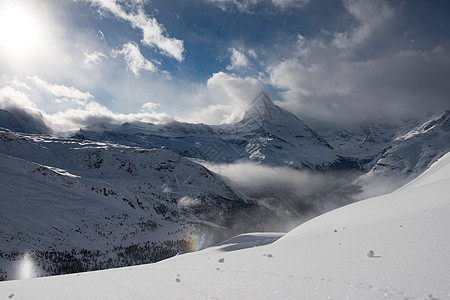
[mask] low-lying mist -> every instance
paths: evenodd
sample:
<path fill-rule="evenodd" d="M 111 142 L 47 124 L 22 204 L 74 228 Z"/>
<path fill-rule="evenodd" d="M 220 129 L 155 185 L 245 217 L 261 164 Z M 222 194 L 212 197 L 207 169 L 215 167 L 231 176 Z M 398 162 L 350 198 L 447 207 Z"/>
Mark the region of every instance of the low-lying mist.
<path fill-rule="evenodd" d="M 401 187 L 414 178 L 414 176 L 385 176 L 377 175 L 372 172 L 367 173 L 362 175 L 355 180 L 354 184 L 355 184 L 361 187 L 361 192 L 354 196 L 356 201 L 357 201 L 366 199 L 389 193 Z"/>
<path fill-rule="evenodd" d="M 205 162 L 200 162 L 207 168 L 229 179 L 230 185 L 245 198 L 257 201 L 259 205 L 270 211 L 270 216 L 261 221 L 261 230 L 268 231 L 288 231 L 313 217 L 333 209 L 353 202 L 359 199 L 358 195 L 362 191 L 359 185 L 354 184 L 355 179 L 363 173 L 354 171 L 327 171 L 315 172 L 308 170 L 296 170 L 286 167 L 273 167 L 260 165 L 252 162 L 238 162 L 230 164 L 217 164 Z"/>

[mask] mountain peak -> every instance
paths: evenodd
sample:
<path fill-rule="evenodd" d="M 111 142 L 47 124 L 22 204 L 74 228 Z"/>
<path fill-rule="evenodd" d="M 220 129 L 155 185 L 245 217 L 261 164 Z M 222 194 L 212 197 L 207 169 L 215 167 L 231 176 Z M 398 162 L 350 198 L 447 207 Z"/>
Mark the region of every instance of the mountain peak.
<path fill-rule="evenodd" d="M 8 110 L 0 109 L 0 126 L 14 131 L 36 134 L 47 134 L 51 132 L 51 128 L 47 124 L 48 122 L 40 112 L 30 110 L 15 108 L 9 108 Z"/>
<path fill-rule="evenodd" d="M 277 106 L 273 104 L 272 100 L 270 98 L 265 92 L 261 92 L 251 103 L 247 109 L 244 114 L 243 122 L 247 122 L 251 120 L 268 120 L 272 119 L 281 115 L 282 113 L 281 109 Z"/>

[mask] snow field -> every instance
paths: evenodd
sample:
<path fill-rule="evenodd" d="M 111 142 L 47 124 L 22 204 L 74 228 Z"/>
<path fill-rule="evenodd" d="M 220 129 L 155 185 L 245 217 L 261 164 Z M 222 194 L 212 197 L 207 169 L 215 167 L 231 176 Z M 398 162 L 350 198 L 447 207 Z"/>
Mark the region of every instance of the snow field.
<path fill-rule="evenodd" d="M 450 271 L 448 267 L 450 243 L 448 236 L 450 205 L 450 154 L 447 154 L 422 175 L 405 187 L 390 194 L 366 200 L 329 212 L 301 225 L 281 238 L 279 234 L 251 234 L 239 236 L 220 245 L 197 252 L 181 255 L 153 264 L 87 273 L 6 282 L 0 283 L 0 298 L 29 299 L 116 299 L 131 298 L 135 299 L 156 298 L 187 299 L 397 299 L 450 299 Z M 369 250 L 374 252 L 373 257 L 366 257 Z"/>

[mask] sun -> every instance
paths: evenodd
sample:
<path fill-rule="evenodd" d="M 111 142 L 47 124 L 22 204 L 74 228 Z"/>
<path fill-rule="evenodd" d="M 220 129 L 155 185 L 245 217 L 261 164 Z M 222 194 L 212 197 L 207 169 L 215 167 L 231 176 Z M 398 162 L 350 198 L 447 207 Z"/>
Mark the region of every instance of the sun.
<path fill-rule="evenodd" d="M 40 21 L 29 11 L 28 11 L 23 7 L 12 4 L 0 8 L 0 52 L 5 56 L 12 59 L 16 59 L 19 58 L 24 59 L 33 54 L 37 47 L 39 47 L 40 37 Z"/>

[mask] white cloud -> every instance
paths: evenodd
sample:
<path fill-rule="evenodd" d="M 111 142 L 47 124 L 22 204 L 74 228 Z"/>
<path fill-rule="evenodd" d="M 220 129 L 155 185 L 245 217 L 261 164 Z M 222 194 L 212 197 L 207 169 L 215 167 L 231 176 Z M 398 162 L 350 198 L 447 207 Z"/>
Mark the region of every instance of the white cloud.
<path fill-rule="evenodd" d="M 260 93 L 262 89 L 262 84 L 259 79 L 250 77 L 240 77 L 234 74 L 230 74 L 222 72 L 218 72 L 213 74 L 207 81 L 206 88 L 200 91 L 198 96 L 201 100 L 206 99 L 207 104 L 201 103 L 203 106 L 182 117 L 177 119 L 189 122 L 202 122 L 208 124 L 213 124 L 230 123 L 239 121 L 243 118 L 243 113 L 254 97 Z"/>
<path fill-rule="evenodd" d="M 207 87 L 215 101 L 220 103 L 231 104 L 243 103 L 246 105 L 252 101 L 253 97 L 262 90 L 261 83 L 258 79 L 250 77 L 240 77 L 234 74 L 230 74 L 222 72 L 214 73 L 212 77 L 207 80 Z"/>
<path fill-rule="evenodd" d="M 191 112 L 187 115 L 181 118 L 178 118 L 178 120 L 188 122 L 197 123 L 201 122 L 207 124 L 214 125 L 226 123 L 232 123 L 239 120 L 241 112 L 232 105 L 218 104 L 211 104 L 206 107 L 195 110 Z"/>
<path fill-rule="evenodd" d="M 136 113 L 115 113 L 108 108 L 94 100 L 92 94 L 82 92 L 74 87 L 70 87 L 49 83 L 35 76 L 27 78 L 38 88 L 18 90 L 10 86 L 0 89 L 0 109 L 4 109 L 22 116 L 29 115 L 44 125 L 40 127 L 51 126 L 54 132 L 61 132 L 77 130 L 81 128 L 92 124 L 101 122 L 119 124 L 127 122 L 136 122 L 165 123 L 173 119 L 168 114 L 161 112 L 157 112 L 159 103 L 148 102 L 143 104 L 141 110 Z M 32 94 L 34 100 L 39 99 L 40 95 L 38 91 L 44 94 L 49 95 L 48 99 L 54 103 L 53 106 L 59 106 L 58 110 L 54 113 L 49 113 L 37 106 L 34 101 L 31 101 L 28 94 Z M 49 100 L 39 102 L 44 105 Z M 16 77 L 14 80 L 20 82 Z"/>
<path fill-rule="evenodd" d="M 243 46 L 242 45 L 237 48 L 229 48 L 228 51 L 230 55 L 230 63 L 226 68 L 230 71 L 234 70 L 235 71 L 240 71 L 251 68 L 250 67 L 252 62 L 254 63 L 258 57 L 254 49 L 247 49 Z"/>
<path fill-rule="evenodd" d="M 141 70 L 145 70 L 153 72 L 157 71 L 156 67 L 153 63 L 149 61 L 142 55 L 138 46 L 131 42 L 126 43 L 128 44 L 124 44 L 121 50 L 113 50 L 113 57 L 119 54 L 124 56 L 124 58 L 127 64 L 127 69 L 134 73 L 137 78 Z"/>
<path fill-rule="evenodd" d="M 251 12 L 253 7 L 258 4 L 265 0 L 207 0 L 207 1 L 216 5 L 222 9 L 225 10 L 230 7 L 234 7 L 240 11 L 245 12 Z M 284 9 L 290 7 L 300 7 L 308 3 L 311 0 L 271 0 L 270 2 L 275 6 L 281 9 Z"/>
<path fill-rule="evenodd" d="M 146 112 L 150 112 L 155 111 L 156 108 L 160 106 L 160 103 L 148 102 L 147 102 L 143 104 L 141 108 L 141 111 Z"/>
<path fill-rule="evenodd" d="M 243 113 L 255 96 L 261 92 L 262 88 L 262 84 L 258 79 L 250 77 L 240 77 L 236 75 L 218 72 L 208 79 L 207 84 L 207 88 L 212 100 L 215 104 L 209 106 L 203 113 L 207 116 L 206 112 L 209 112 L 217 118 L 215 124 L 236 122 L 241 120 L 243 116 Z"/>
<path fill-rule="evenodd" d="M 293 48 L 293 52 L 294 56 L 299 57 L 305 57 L 311 53 L 311 51 L 310 47 L 307 47 L 307 41 L 305 37 L 299 34 L 298 34 L 296 38 L 296 42 L 294 44 Z M 313 44 L 318 42 L 317 41 L 310 41 L 309 44 Z"/>
<path fill-rule="evenodd" d="M 375 31 L 384 26 L 388 20 L 393 18 L 395 14 L 393 8 L 388 5 L 386 1 L 382 0 L 344 0 L 344 6 L 351 15 L 356 18 L 359 24 L 354 28 L 346 32 L 336 33 L 333 44 L 339 48 L 349 48 L 360 45 L 368 40 Z"/>
<path fill-rule="evenodd" d="M 85 50 L 84 55 L 85 55 L 84 64 L 88 69 L 92 68 L 93 65 L 97 65 L 101 63 L 104 58 L 107 58 L 107 54 L 106 56 L 103 52 L 97 51 L 90 53 L 86 51 Z"/>
<path fill-rule="evenodd" d="M 156 19 L 146 16 L 142 7 L 143 1 L 133 1 L 127 4 L 132 5 L 131 9 L 134 12 L 128 12 L 120 5 L 120 1 L 114 0 L 87 0 L 104 10 L 107 10 L 115 16 L 126 21 L 130 22 L 133 28 L 138 28 L 142 30 L 143 37 L 141 41 L 144 44 L 150 46 L 154 46 L 160 49 L 165 55 L 173 57 L 178 61 L 182 61 L 184 49 L 183 41 L 175 38 L 167 37 L 165 33 L 166 31 L 162 25 L 158 23 Z"/>
<path fill-rule="evenodd" d="M 230 48 L 229 51 L 231 54 L 230 60 L 231 60 L 229 67 L 228 65 L 227 68 L 228 70 L 239 69 L 247 66 L 248 64 L 248 60 L 244 53 L 234 48 Z"/>
<path fill-rule="evenodd" d="M 20 80 L 19 80 L 17 76 L 13 76 L 12 79 L 10 79 L 5 75 L 3 75 L 4 82 L 8 85 L 12 85 L 20 89 L 30 90 L 31 88 L 30 86 Z"/>
<path fill-rule="evenodd" d="M 200 200 L 197 198 L 193 198 L 189 196 L 185 196 L 181 198 L 180 198 L 177 203 L 178 207 L 185 208 L 198 206 L 198 205 L 202 204 L 201 200 Z"/>
<path fill-rule="evenodd" d="M 256 53 L 253 49 L 249 49 L 251 50 L 248 50 L 248 54 L 251 58 L 255 59 L 259 58 L 258 57 Z"/>
<path fill-rule="evenodd" d="M 88 92 L 83 92 L 79 90 L 74 87 L 68 87 L 64 85 L 52 84 L 45 81 L 36 76 L 30 77 L 26 77 L 31 80 L 34 84 L 36 86 L 42 91 L 53 96 L 57 97 L 66 98 L 79 104 L 83 104 L 88 100 L 94 97 Z"/>
<path fill-rule="evenodd" d="M 260 1 L 261 0 L 246 0 L 242 1 L 236 0 L 206 0 L 216 5 L 222 9 L 222 10 L 226 10 L 228 6 L 236 7 L 238 10 L 243 11 L 247 11 L 250 6 L 254 5 Z"/>
<path fill-rule="evenodd" d="M 72 131 L 93 124 L 101 122 L 117 124 L 121 124 L 127 122 L 137 122 L 135 121 L 154 123 L 166 123 L 172 119 L 165 113 L 160 113 L 153 111 L 149 112 L 145 112 L 125 114 L 119 114 L 113 112 L 104 106 L 94 101 L 91 101 L 83 107 L 61 111 L 51 115 L 45 115 L 54 125 L 54 129 L 60 131 Z"/>
<path fill-rule="evenodd" d="M 271 167 L 262 165 L 252 162 L 239 162 L 235 163 L 222 165 L 204 163 L 207 168 L 222 175 L 227 177 L 236 182 L 240 182 L 260 186 L 271 187 L 280 191 L 285 190 L 295 191 L 296 195 L 309 195 L 313 193 L 320 192 L 330 186 L 330 174 L 320 174 L 307 171 L 300 171 L 287 167 Z"/>
<path fill-rule="evenodd" d="M 310 2 L 310 0 L 272 0 L 273 4 L 281 8 L 286 8 L 292 6 L 302 6 Z"/>
<path fill-rule="evenodd" d="M 37 108 L 35 104 L 30 100 L 26 94 L 13 88 L 9 86 L 7 86 L 1 89 L 0 90 L 0 108 L 5 109 L 9 108 L 10 107 L 20 107 L 24 108 L 37 110 Z"/>
<path fill-rule="evenodd" d="M 105 40 L 105 36 L 103 32 L 100 30 L 98 30 L 99 35 L 100 33 L 100 38 L 101 40 Z"/>
<path fill-rule="evenodd" d="M 27 95 L 9 86 L 0 89 L 0 109 L 5 110 L 12 114 L 15 118 L 0 120 L 5 123 L 1 126 L 7 126 L 8 128 L 22 131 L 30 133 L 47 133 L 51 132 L 50 126 L 52 125 L 44 118 L 43 114 L 37 108 L 33 102 L 29 99 Z"/>

